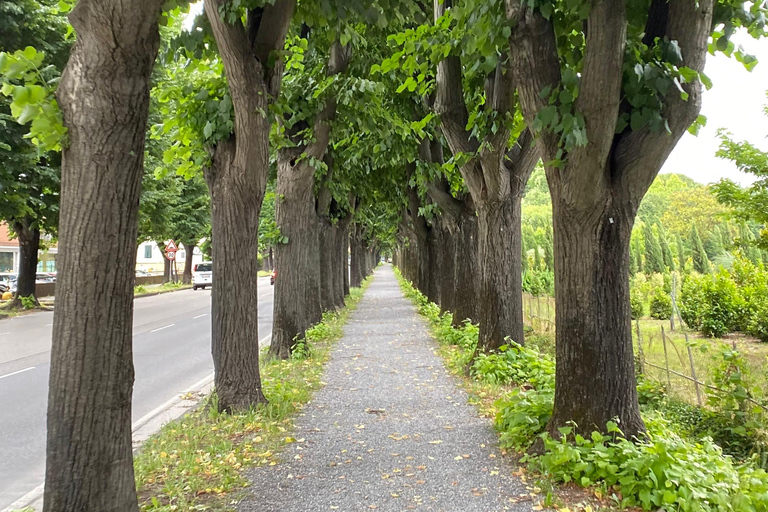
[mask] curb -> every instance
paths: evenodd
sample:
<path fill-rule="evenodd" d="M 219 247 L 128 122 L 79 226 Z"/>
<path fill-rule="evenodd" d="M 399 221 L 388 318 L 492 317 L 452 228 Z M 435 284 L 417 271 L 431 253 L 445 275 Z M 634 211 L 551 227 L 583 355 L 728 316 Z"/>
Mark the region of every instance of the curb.
<path fill-rule="evenodd" d="M 172 398 L 132 423 L 133 450 L 134 454 L 144 442 L 166 424 L 182 417 L 188 412 L 201 404 L 203 397 L 212 391 L 214 380 L 214 372 L 192 385 L 184 392 Z M 43 502 L 44 482 L 0 512 L 10 512 L 18 510 L 31 509 L 37 512 L 42 510 Z M 271 341 L 271 334 L 259 341 L 260 348 L 268 346 Z"/>

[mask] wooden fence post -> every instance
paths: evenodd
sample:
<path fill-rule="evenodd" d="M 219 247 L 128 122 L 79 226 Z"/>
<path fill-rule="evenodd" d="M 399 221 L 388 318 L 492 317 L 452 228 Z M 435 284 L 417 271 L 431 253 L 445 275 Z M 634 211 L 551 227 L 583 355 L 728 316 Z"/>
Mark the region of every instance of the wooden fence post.
<path fill-rule="evenodd" d="M 661 328 L 663 347 L 665 362 L 666 373 L 667 373 L 668 388 L 667 392 L 671 392 L 671 380 L 667 348 L 665 332 L 662 324 Z"/>
<path fill-rule="evenodd" d="M 698 381 L 695 369 L 695 366 L 689 341 L 687 333 L 684 333 L 691 369 L 692 375 L 693 380 L 697 397 L 698 406 L 702 408 L 702 399 Z"/>
<path fill-rule="evenodd" d="M 638 319 L 636 322 L 636 327 L 638 344 L 638 348 L 639 368 L 641 374 L 645 374 L 644 367 L 645 362 L 644 357 L 644 353 L 642 343 L 642 338 L 639 321 Z"/>

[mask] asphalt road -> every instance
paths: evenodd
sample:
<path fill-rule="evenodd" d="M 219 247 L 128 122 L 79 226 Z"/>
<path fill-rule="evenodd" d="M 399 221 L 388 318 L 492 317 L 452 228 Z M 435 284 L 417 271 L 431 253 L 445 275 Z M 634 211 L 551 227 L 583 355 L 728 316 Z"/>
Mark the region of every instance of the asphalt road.
<path fill-rule="evenodd" d="M 0 321 L 0 510 L 4 509 L 43 482 L 45 464 L 45 424 L 53 312 L 41 312 Z M 140 418 L 209 375 L 213 369 L 210 348 L 210 290 L 186 290 L 136 299 L 134 306 L 134 360 L 136 376 L 133 399 L 133 422 Z M 266 278 L 259 278 L 259 341 L 269 335 L 272 327 L 273 289 Z"/>

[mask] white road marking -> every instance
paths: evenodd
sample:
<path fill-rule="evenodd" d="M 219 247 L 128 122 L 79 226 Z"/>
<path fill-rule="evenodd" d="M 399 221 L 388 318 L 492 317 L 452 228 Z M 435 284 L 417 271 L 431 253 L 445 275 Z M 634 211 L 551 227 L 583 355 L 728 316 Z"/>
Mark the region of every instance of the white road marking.
<path fill-rule="evenodd" d="M 25 372 L 29 371 L 34 369 L 36 367 L 30 367 L 14 372 L 1 376 L 0 375 L 0 379 L 4 379 L 4 378 L 19 374 Z"/>
<path fill-rule="evenodd" d="M 195 319 L 201 318 L 207 316 L 207 314 L 203 314 L 199 315 L 192 318 Z"/>
<path fill-rule="evenodd" d="M 163 327 L 158 328 L 150 331 L 150 333 L 152 333 L 160 331 L 171 327 L 175 325 L 175 322 L 174 324 L 170 324 Z"/>

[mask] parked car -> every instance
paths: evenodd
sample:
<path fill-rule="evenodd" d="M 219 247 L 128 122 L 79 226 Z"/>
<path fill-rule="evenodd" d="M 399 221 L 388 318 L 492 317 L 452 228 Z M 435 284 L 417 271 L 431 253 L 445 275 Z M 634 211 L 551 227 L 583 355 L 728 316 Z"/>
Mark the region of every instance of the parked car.
<path fill-rule="evenodd" d="M 193 286 L 193 290 L 200 288 L 204 289 L 208 286 L 212 286 L 212 262 L 202 262 L 194 266 L 192 280 Z"/>
<path fill-rule="evenodd" d="M 270 284 L 273 285 L 275 284 L 276 274 L 276 270 L 272 270 L 272 271 L 270 274 Z"/>
<path fill-rule="evenodd" d="M 0 294 L 9 291 L 15 294 L 16 290 L 16 285 L 17 275 L 12 273 L 4 273 L 0 275 Z"/>

